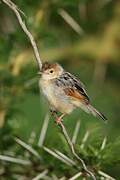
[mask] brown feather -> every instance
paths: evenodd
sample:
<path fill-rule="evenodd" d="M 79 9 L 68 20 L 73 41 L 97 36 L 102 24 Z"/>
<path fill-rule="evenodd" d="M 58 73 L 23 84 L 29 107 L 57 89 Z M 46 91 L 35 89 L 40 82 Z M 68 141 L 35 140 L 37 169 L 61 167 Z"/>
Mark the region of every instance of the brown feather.
<path fill-rule="evenodd" d="M 56 68 L 57 66 L 57 64 L 56 63 L 52 64 L 48 62 L 44 62 L 42 66 L 42 72 L 43 72 L 47 70 L 52 68 Z"/>
<path fill-rule="evenodd" d="M 64 91 L 67 96 L 69 96 L 78 101 L 82 101 L 84 103 L 88 104 L 88 102 L 86 98 L 84 98 L 86 97 L 82 95 L 74 89 L 70 88 L 65 88 Z"/>

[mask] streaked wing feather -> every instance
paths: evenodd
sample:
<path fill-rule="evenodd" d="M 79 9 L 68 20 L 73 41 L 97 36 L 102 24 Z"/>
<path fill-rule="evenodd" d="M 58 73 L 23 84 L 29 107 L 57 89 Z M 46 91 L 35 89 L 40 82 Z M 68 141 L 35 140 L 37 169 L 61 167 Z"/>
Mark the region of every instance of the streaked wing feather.
<path fill-rule="evenodd" d="M 86 98 L 77 91 L 72 88 L 65 88 L 64 91 L 66 95 L 72 97 L 74 99 L 84 100 Z"/>
<path fill-rule="evenodd" d="M 66 95 L 71 96 L 78 99 L 83 99 L 87 102 L 89 102 L 90 101 L 88 96 L 81 81 L 79 80 L 73 75 L 67 72 L 65 72 L 58 78 L 56 83 L 60 86 L 63 87 L 64 91 L 65 91 Z"/>

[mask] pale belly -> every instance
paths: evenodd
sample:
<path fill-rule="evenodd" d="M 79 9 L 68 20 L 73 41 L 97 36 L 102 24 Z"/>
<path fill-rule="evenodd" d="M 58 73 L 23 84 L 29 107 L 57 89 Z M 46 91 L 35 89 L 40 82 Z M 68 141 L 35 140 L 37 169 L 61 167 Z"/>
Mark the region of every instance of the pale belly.
<path fill-rule="evenodd" d="M 74 110 L 75 106 L 72 104 L 71 103 L 69 100 L 69 99 L 64 93 L 61 89 L 62 88 L 56 87 L 52 84 L 45 82 L 40 81 L 40 85 L 43 93 L 46 97 L 50 105 L 53 108 L 58 111 L 62 113 L 68 114 L 72 112 Z"/>

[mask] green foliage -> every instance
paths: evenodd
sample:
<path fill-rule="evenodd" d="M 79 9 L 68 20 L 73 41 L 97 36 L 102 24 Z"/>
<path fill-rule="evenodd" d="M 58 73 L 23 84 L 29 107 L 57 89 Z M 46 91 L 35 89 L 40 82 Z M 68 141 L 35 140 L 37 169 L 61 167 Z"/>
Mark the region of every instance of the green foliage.
<path fill-rule="evenodd" d="M 120 116 L 119 108 L 120 96 L 119 88 L 120 74 L 119 68 L 120 56 L 119 48 L 120 44 L 120 39 L 119 35 L 120 29 L 120 22 L 119 1 L 91 0 L 93 1 L 85 0 L 76 1 L 70 0 L 40 0 L 32 1 L 28 0 L 24 1 L 16 1 L 17 6 L 25 12 L 26 17 L 22 16 L 28 27 L 34 36 L 40 50 L 40 55 L 44 61 L 59 61 L 65 68 L 79 77 L 85 84 L 93 104 L 99 109 L 105 113 L 110 122 L 106 125 L 98 121 L 93 117 L 78 110 L 69 116 L 66 116 L 64 122 L 69 134 L 72 137 L 75 125 L 78 119 L 82 119 L 80 130 L 75 148 L 80 157 L 84 159 L 87 166 L 94 170 L 99 178 L 98 170 L 103 171 L 117 179 L 120 175 L 119 169 L 120 167 L 120 142 L 119 138 L 120 124 L 119 120 Z M 64 176 L 68 179 L 81 170 L 81 164 L 75 160 L 70 151 L 63 136 L 59 133 L 59 129 L 54 123 L 51 117 L 45 140 L 44 145 L 52 150 L 57 149 L 76 162 L 77 166 L 70 166 L 57 159 L 45 151 L 42 147 L 38 147 L 38 141 L 45 114 L 49 111 L 41 94 L 39 97 L 38 79 L 37 70 L 34 60 L 33 52 L 28 39 L 22 31 L 14 15 L 2 2 L 0 5 L 0 92 L 0 154 L 14 157 L 32 162 L 28 165 L 16 164 L 0 160 L 0 179 L 13 179 L 26 178 L 31 179 L 46 169 L 48 170 L 48 176 L 52 177 L 55 173 L 59 178 Z M 60 8 L 66 11 L 77 23 L 83 29 L 84 33 L 79 35 L 63 18 L 59 13 Z M 15 135 L 19 137 L 34 149 L 42 157 L 40 159 L 29 152 L 29 151 L 17 144 L 14 139 Z M 91 132 L 82 150 L 81 146 L 84 135 L 87 130 Z M 104 137 L 107 137 L 107 142 L 104 149 L 100 150 Z M 32 143 L 30 142 L 32 131 L 34 135 Z"/>

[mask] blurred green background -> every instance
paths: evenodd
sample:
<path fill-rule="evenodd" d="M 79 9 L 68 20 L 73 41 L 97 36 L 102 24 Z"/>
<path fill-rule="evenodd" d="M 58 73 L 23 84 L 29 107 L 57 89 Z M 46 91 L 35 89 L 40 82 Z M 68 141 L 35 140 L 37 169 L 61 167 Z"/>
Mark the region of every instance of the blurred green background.
<path fill-rule="evenodd" d="M 92 104 L 99 110 L 105 114 L 108 119 L 107 124 L 79 110 L 77 110 L 70 115 L 64 118 L 64 123 L 71 137 L 73 133 L 73 128 L 78 120 L 82 120 L 79 134 L 77 141 L 78 147 L 86 130 L 90 130 L 90 136 L 87 141 L 86 145 L 86 149 L 91 145 L 99 149 L 99 145 L 107 135 L 108 149 L 106 150 L 107 158 L 101 163 L 100 168 L 104 170 L 109 174 L 117 179 L 120 179 L 120 144 L 119 146 L 120 118 L 120 0 L 61 0 L 19 0 L 14 1 L 25 14 L 25 16 L 22 16 L 29 29 L 34 37 L 39 48 L 40 56 L 43 61 L 58 62 L 67 70 L 77 76 L 85 85 L 88 93 L 91 99 Z M 48 107 L 44 98 L 41 94 L 39 95 L 37 68 L 34 55 L 29 41 L 19 25 L 12 11 L 1 2 L 0 7 L 0 153 L 9 155 L 11 151 L 18 155 L 24 153 L 13 140 L 13 136 L 18 136 L 27 142 L 31 136 L 31 132 L 35 134 L 33 146 L 38 142 L 39 136 L 44 118 L 48 111 Z M 45 145 L 56 148 L 58 147 L 62 150 L 63 146 L 61 136 L 58 129 L 54 123 L 53 118 L 50 118 L 50 120 L 45 141 Z M 13 177 L 14 171 L 14 165 L 0 161 L 0 179 L 18 179 Z M 61 168 L 60 163 L 57 161 L 58 169 L 55 166 L 55 172 L 60 176 L 64 175 L 63 170 L 69 172 L 66 176 L 70 176 L 72 172 L 64 167 Z M 29 180 L 37 173 L 34 169 L 34 172 L 28 175 Z M 51 165 L 49 156 L 45 155 L 47 164 Z M 57 162 L 52 157 L 52 159 L 53 164 Z M 87 157 L 89 157 L 89 151 L 87 151 Z"/>

